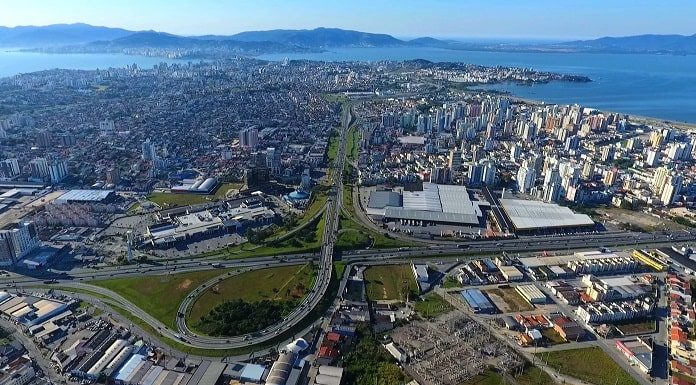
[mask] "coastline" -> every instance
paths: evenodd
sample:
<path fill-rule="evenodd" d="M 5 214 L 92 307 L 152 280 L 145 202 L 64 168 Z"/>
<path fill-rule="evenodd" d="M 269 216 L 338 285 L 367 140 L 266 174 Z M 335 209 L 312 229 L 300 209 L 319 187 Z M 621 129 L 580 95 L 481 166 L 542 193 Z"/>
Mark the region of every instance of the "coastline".
<path fill-rule="evenodd" d="M 633 114 L 617 111 L 606 110 L 590 106 L 587 106 L 577 103 L 585 108 L 595 109 L 596 110 L 606 114 L 615 114 L 628 116 L 632 120 L 640 122 L 647 125 L 660 126 L 668 125 L 687 131 L 696 131 L 696 123 L 682 122 L 677 122 L 670 120 L 646 116 Z M 509 93 L 505 94 L 512 100 L 532 105 L 566 105 L 568 104 L 550 103 L 539 100 L 520 97 Z"/>

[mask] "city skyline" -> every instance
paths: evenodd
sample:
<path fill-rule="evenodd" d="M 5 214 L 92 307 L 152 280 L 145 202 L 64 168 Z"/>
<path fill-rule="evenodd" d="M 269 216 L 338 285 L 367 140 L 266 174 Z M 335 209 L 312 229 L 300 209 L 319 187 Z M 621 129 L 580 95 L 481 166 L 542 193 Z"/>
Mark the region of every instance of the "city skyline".
<path fill-rule="evenodd" d="M 502 0 L 489 1 L 484 4 L 443 0 L 430 3 L 425 7 L 413 0 L 398 2 L 369 2 L 362 0 L 347 3 L 331 4 L 314 0 L 305 0 L 288 2 L 274 1 L 253 2 L 249 1 L 222 2 L 207 0 L 194 3 L 182 0 L 141 2 L 129 0 L 119 2 L 71 0 L 58 3 L 45 0 L 13 1 L 6 2 L 0 20 L 1 26 L 42 25 L 72 23 L 80 23 L 137 30 L 152 30 L 183 35 L 230 34 L 252 30 L 283 29 L 311 29 L 319 27 L 331 27 L 389 34 L 403 38 L 426 36 L 465 39 L 536 39 L 563 40 L 646 34 L 695 34 L 689 15 L 696 13 L 696 3 L 679 0 L 669 1 L 670 6 L 655 7 L 653 2 L 620 0 L 606 4 L 596 0 L 585 1 L 583 6 L 569 10 L 566 4 L 546 0 L 538 1 L 532 8 L 527 4 L 510 4 Z M 541 14 L 558 16 L 545 18 L 542 23 L 538 19 Z"/>

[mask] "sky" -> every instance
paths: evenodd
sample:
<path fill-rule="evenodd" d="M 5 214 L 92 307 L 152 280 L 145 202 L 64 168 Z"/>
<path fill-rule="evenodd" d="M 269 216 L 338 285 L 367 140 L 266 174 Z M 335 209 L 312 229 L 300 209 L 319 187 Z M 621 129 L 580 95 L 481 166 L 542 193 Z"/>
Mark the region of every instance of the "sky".
<path fill-rule="evenodd" d="M 90 24 L 138 30 L 154 30 L 184 35 L 229 34 L 250 30 L 332 27 L 391 34 L 398 37 L 483 38 L 532 38 L 551 39 L 594 38 L 604 36 L 622 36 L 649 33 L 664 34 L 673 33 L 690 35 L 696 33 L 696 0 L 585 0 L 579 1 L 557 0 L 251 0 L 0 0 L 0 25 L 12 27 L 19 25 L 41 25 L 82 22 Z"/>

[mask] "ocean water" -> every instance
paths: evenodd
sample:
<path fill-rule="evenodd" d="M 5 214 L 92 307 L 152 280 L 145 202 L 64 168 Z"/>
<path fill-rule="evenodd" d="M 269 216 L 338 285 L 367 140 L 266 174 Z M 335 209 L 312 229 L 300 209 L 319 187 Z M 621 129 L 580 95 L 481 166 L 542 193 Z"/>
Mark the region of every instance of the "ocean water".
<path fill-rule="evenodd" d="M 593 79 L 592 83 L 578 83 L 556 82 L 531 86 L 511 84 L 502 84 L 480 87 L 509 92 L 520 97 L 564 104 L 576 103 L 604 110 L 692 123 L 696 123 L 696 55 L 686 56 L 629 54 L 545 53 L 511 53 L 449 50 L 434 48 L 408 47 L 404 48 L 353 48 L 335 49 L 320 53 L 263 55 L 258 58 L 267 60 L 300 59 L 331 61 L 355 60 L 364 61 L 421 59 L 436 61 L 463 62 L 491 66 L 497 65 L 523 67 L 569 74 L 585 75 Z M 49 54 L 8 51 L 0 51 L 0 77 L 55 68 L 74 69 L 91 69 L 126 66 L 134 63 L 143 68 L 149 68 L 161 62 L 186 63 L 186 60 L 179 60 L 117 54 Z"/>
<path fill-rule="evenodd" d="M 188 62 L 184 60 L 158 58 L 156 57 L 135 56 L 120 54 L 48 54 L 31 52 L 9 51 L 0 51 L 0 77 L 7 77 L 22 73 L 26 73 L 59 68 L 62 69 L 78 69 L 83 70 L 106 69 L 110 67 L 124 67 L 129 65 L 136 64 L 142 68 L 152 68 L 153 66 L 162 62 L 173 63 L 184 63 Z"/>
<path fill-rule="evenodd" d="M 258 58 L 270 60 L 299 59 L 330 61 L 341 61 L 345 60 L 366 61 L 422 59 L 439 62 L 460 62 L 492 66 L 511 66 L 563 73 L 589 76 L 594 82 L 584 83 L 553 82 L 547 84 L 531 85 L 502 84 L 478 87 L 510 92 L 520 97 L 564 104 L 575 103 L 604 110 L 692 123 L 696 123 L 696 55 L 685 56 L 632 54 L 548 53 L 523 53 L 464 51 L 430 48 L 355 48 L 335 49 L 320 53 L 263 55 Z"/>

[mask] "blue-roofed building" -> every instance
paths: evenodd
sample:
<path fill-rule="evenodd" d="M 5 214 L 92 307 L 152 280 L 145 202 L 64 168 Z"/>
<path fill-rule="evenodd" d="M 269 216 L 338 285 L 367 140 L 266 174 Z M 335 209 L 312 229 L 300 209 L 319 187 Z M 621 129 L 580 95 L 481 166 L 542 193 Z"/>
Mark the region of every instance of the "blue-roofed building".
<path fill-rule="evenodd" d="M 479 289 L 466 289 L 461 292 L 462 296 L 472 310 L 477 313 L 495 313 L 496 309 L 494 305 L 485 296 Z"/>
<path fill-rule="evenodd" d="M 145 356 L 141 354 L 133 354 L 121 367 L 113 378 L 116 383 L 126 383 L 128 379 L 133 373 L 140 363 L 146 360 Z"/>
<path fill-rule="evenodd" d="M 265 367 L 260 365 L 252 364 L 246 364 L 240 375 L 240 380 L 244 382 L 261 383 L 263 375 L 265 371 Z"/>

